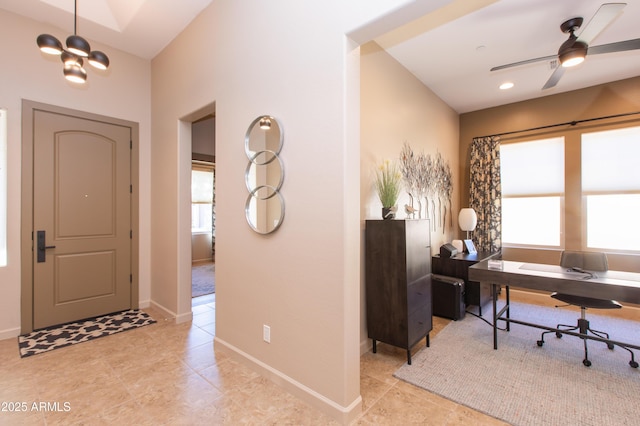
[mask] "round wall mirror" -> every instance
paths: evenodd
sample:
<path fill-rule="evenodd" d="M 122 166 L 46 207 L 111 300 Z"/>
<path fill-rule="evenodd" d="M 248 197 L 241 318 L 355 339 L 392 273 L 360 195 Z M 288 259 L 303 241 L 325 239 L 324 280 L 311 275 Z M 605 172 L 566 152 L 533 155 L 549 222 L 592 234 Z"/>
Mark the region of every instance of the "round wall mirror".
<path fill-rule="evenodd" d="M 253 189 L 247 198 L 245 206 L 245 214 L 250 227 L 255 231 L 261 234 L 269 234 L 279 228 L 282 223 L 284 216 L 284 200 L 281 194 L 272 187 L 264 186 Z"/>
<path fill-rule="evenodd" d="M 283 132 L 281 126 L 274 117 L 265 115 L 257 118 L 250 124 L 245 136 L 245 150 L 247 157 L 252 158 L 259 151 L 271 152 L 278 156 L 283 145 Z M 266 159 L 262 158 L 263 162 Z"/>
<path fill-rule="evenodd" d="M 284 177 L 283 165 L 281 159 L 277 156 L 273 155 L 272 159 L 265 163 L 257 163 L 253 161 L 249 162 L 245 171 L 245 179 L 247 188 L 249 192 L 258 187 L 267 185 L 274 188 L 278 192 L 282 185 Z M 261 157 L 263 156 L 262 152 L 258 152 L 256 156 Z"/>
<path fill-rule="evenodd" d="M 284 218 L 284 200 L 279 191 L 282 186 L 284 177 L 284 166 L 279 156 L 283 143 L 283 132 L 282 127 L 274 117 L 265 115 L 256 118 L 250 125 L 245 136 L 245 152 L 249 160 L 248 164 L 245 170 L 245 181 L 249 193 L 245 205 L 245 213 L 249 226 L 255 231 L 261 234 L 269 234 L 279 228 Z"/>

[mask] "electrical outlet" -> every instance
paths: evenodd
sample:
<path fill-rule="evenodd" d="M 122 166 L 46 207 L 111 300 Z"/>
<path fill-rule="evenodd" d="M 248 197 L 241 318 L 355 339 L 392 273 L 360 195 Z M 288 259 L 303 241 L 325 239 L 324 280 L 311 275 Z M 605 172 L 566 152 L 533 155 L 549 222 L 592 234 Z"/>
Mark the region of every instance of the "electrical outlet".
<path fill-rule="evenodd" d="M 266 343 L 270 343 L 270 326 L 266 325 L 263 325 L 263 339 Z"/>

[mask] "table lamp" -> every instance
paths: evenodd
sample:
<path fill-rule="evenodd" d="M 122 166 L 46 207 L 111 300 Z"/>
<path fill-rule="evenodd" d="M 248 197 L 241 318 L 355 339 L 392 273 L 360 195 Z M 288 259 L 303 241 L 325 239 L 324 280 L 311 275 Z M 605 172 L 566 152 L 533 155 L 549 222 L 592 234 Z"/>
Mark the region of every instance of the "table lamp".
<path fill-rule="evenodd" d="M 469 232 L 474 230 L 477 224 L 477 216 L 475 212 L 472 208 L 464 208 L 460 210 L 458 220 L 460 229 L 467 232 L 466 239 L 469 239 Z"/>

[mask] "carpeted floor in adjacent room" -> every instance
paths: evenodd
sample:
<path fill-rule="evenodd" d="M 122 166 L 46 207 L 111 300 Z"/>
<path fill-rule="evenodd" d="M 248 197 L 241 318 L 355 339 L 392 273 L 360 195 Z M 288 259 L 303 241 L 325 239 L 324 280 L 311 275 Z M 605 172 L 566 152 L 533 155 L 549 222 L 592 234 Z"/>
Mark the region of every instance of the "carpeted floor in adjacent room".
<path fill-rule="evenodd" d="M 201 296 L 215 293 L 215 263 L 211 262 L 209 263 L 197 264 L 192 266 L 192 297 L 199 297 Z"/>

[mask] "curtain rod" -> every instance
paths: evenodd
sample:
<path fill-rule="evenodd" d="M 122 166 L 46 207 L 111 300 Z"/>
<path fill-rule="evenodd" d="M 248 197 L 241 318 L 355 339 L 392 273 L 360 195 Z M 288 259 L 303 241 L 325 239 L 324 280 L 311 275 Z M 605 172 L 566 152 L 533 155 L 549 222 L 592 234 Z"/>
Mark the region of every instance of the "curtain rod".
<path fill-rule="evenodd" d="M 640 111 L 635 112 L 599 117 L 572 121 L 568 122 L 560 123 L 537 127 L 521 130 L 506 132 L 490 135 L 483 136 L 474 138 L 483 138 L 499 136 L 503 136 L 533 131 L 540 130 L 569 125 L 574 126 L 581 123 L 589 122 L 607 119 L 617 118 L 631 116 L 640 114 Z"/>

